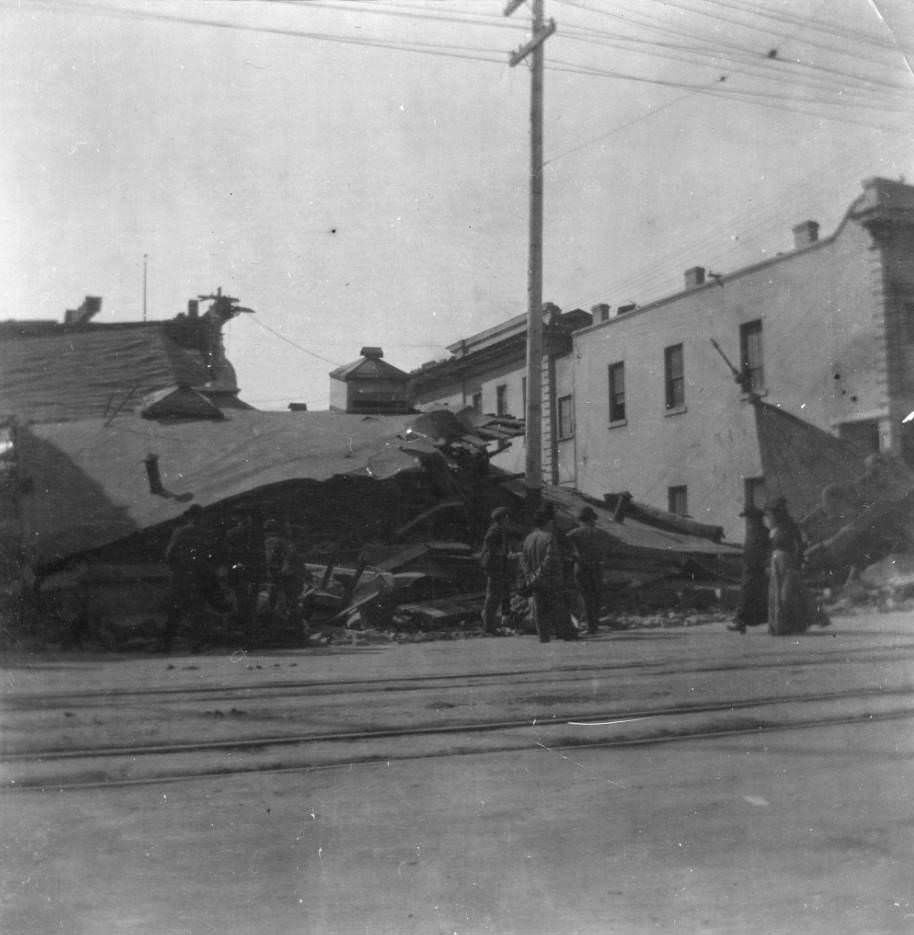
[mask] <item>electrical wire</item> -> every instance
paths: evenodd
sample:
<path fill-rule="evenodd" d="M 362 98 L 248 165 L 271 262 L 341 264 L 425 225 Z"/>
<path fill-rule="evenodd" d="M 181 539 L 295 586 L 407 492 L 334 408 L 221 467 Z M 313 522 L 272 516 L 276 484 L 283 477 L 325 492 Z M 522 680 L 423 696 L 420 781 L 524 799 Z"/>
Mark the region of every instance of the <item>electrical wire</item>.
<path fill-rule="evenodd" d="M 728 65 L 732 63 L 740 67 L 730 69 L 732 73 L 742 73 L 774 81 L 787 81 L 787 76 L 774 73 L 788 67 L 809 70 L 822 73 L 789 78 L 791 86 L 797 86 L 798 82 L 812 89 L 838 90 L 845 93 L 848 85 L 868 95 L 868 105 L 872 107 L 874 93 L 880 93 L 888 100 L 892 100 L 891 93 L 910 99 L 912 89 L 904 85 L 861 74 L 781 57 L 771 58 L 732 43 L 723 43 L 719 49 L 711 44 L 692 46 L 628 36 L 623 34 L 589 30 L 579 27 L 563 29 L 562 36 L 566 39 L 614 48 L 629 49 L 634 52 L 638 47 L 647 46 L 652 51 L 643 51 L 643 55 L 665 57 L 697 64 L 707 64 L 707 56 L 711 53 L 714 61 Z M 721 52 L 720 48 L 734 48 L 736 52 Z"/>
<path fill-rule="evenodd" d="M 311 356 L 334 367 L 343 366 L 340 363 L 329 359 L 299 344 L 268 325 L 255 316 L 249 319 L 263 329 L 267 331 L 286 343 Z"/>
<path fill-rule="evenodd" d="M 855 172 L 858 177 L 868 168 L 861 165 L 866 157 L 862 154 L 850 167 L 844 156 L 840 153 L 827 162 L 819 165 L 796 182 L 781 189 L 766 209 L 754 205 L 707 226 L 704 233 L 690 232 L 688 244 L 682 248 L 652 257 L 652 266 L 615 281 L 602 293 L 627 295 L 648 293 L 660 283 L 668 283 L 676 274 L 673 270 L 692 262 L 708 253 L 712 253 L 715 266 L 724 258 L 738 252 L 745 254 L 745 244 L 770 230 L 780 229 L 783 222 L 783 204 L 797 196 L 812 200 L 834 191 L 834 170 L 840 167 L 844 176 Z M 741 243 L 721 249 L 721 230 L 740 231 L 734 237 Z M 771 258 L 770 254 L 741 264 L 745 266 Z M 746 228 L 745 223 L 750 220 L 757 221 L 751 228 Z"/>
<path fill-rule="evenodd" d="M 671 26 L 667 21 L 658 21 L 645 14 L 639 9 L 637 15 L 628 10 L 625 14 L 612 10 L 591 6 L 580 0 L 556 0 L 563 5 L 610 18 L 632 25 L 658 32 L 698 41 L 709 41 L 706 37 Z M 846 57 L 853 56 L 855 60 L 866 59 L 884 67 L 886 63 L 885 53 L 878 55 L 868 54 L 866 49 L 841 48 L 807 39 L 802 39 L 802 44 L 834 53 Z M 712 40 L 719 44 L 738 48 L 747 51 L 744 47 L 718 39 Z M 769 31 L 765 34 L 774 35 L 773 31 Z"/>
<path fill-rule="evenodd" d="M 67 5 L 108 15 L 145 20 L 154 20 L 280 35 L 319 41 L 337 42 L 349 45 L 373 47 L 478 61 L 504 65 L 503 52 L 434 43 L 411 42 L 407 43 L 386 40 L 374 40 L 363 37 L 357 38 L 330 33 L 312 32 L 276 27 L 254 26 L 229 22 L 133 10 L 81 3 Z M 685 82 L 649 78 L 628 73 L 598 69 L 594 67 L 565 62 L 554 64 L 550 62 L 546 66 L 552 70 L 639 82 L 709 94 L 721 94 L 721 91 Z M 781 108 L 795 113 L 879 129 L 893 130 L 893 128 L 862 121 L 793 108 Z M 735 90 L 724 93 L 728 97 L 778 98 L 770 92 Z M 846 102 L 838 105 L 834 102 L 808 101 L 829 106 L 851 106 Z"/>

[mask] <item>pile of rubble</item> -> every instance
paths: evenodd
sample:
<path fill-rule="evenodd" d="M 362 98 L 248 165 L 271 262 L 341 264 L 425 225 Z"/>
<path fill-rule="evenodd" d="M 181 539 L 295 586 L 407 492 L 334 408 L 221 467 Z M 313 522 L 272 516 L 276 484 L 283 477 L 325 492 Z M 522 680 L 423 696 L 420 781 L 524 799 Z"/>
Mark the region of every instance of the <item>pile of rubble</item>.
<path fill-rule="evenodd" d="M 249 490 L 219 500 L 220 484 L 197 451 L 192 464 L 214 501 L 203 505 L 204 521 L 216 542 L 225 542 L 232 523 L 245 516 L 260 536 L 259 554 L 263 554 L 266 521 L 279 521 L 306 563 L 307 576 L 300 601 L 309 627 L 290 623 L 286 615 L 269 612 L 266 580 L 262 582 L 255 625 L 241 625 L 231 597 L 205 622 L 212 644 L 234 646 L 254 639 L 262 645 L 287 646 L 339 640 L 461 638 L 480 634 L 485 581 L 477 554 L 493 508 L 506 507 L 513 518 L 518 548 L 527 530 L 527 492 L 519 478 L 493 466 L 490 460 L 524 429 L 516 420 L 468 412 L 437 411 L 390 423 L 397 432 L 389 436 L 377 419 L 346 420 L 347 445 L 358 457 L 340 456 L 338 443 L 326 445 L 328 426 L 341 427 L 323 416 L 311 425 L 315 439 L 307 460 L 313 477 L 298 476 L 281 464 L 270 464 L 274 482 L 257 486 L 258 474 L 223 457 L 213 467 L 228 473 L 238 470 Z M 14 635 L 44 645 L 78 639 L 85 645 L 108 650 L 139 650 L 154 645 L 162 631 L 169 576 L 162 558 L 175 521 L 155 522 L 162 509 L 178 511 L 166 502 L 156 514 L 133 487 L 116 493 L 137 500 L 131 514 L 143 520 L 134 534 L 101 543 L 97 548 L 74 547 L 65 558 L 38 565 L 24 591 L 28 613 Z M 625 505 L 586 497 L 564 488 L 545 488 L 543 498 L 555 507 L 559 529 L 568 531 L 584 503 L 592 505 L 614 548 L 607 561 L 606 608 L 618 626 L 684 624 L 702 613 L 724 612 L 739 574 L 739 549 L 721 542 L 720 530 L 634 504 L 628 496 Z M 533 632 L 525 600 L 520 599 L 502 621 L 504 634 Z M 92 464 L 100 484 L 125 484 L 120 473 Z M 81 518 L 74 509 L 69 531 L 73 541 L 91 543 L 90 530 L 72 525 Z M 312 436 L 296 441 L 291 427 L 282 424 L 282 444 L 293 453 Z M 328 446 L 327 463 L 315 455 L 319 443 Z M 185 450 L 176 445 L 172 459 Z M 48 556 L 54 543 L 46 537 Z M 225 593 L 230 591 L 223 566 Z"/>

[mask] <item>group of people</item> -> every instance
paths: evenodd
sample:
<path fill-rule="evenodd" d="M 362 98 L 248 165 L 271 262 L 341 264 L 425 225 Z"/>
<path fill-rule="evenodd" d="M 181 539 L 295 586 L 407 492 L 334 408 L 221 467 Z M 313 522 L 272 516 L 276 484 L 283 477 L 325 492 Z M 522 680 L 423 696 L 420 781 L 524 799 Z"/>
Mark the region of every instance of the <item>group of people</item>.
<path fill-rule="evenodd" d="M 554 506 L 547 503 L 538 509 L 533 519 L 534 529 L 524 538 L 519 552 L 513 552 L 510 544 L 520 538 L 511 527 L 509 511 L 502 506 L 494 510 L 483 543 L 480 560 L 488 582 L 482 616 L 484 628 L 489 633 L 497 632 L 500 615 L 506 615 L 513 588 L 527 598 L 540 642 L 548 642 L 552 639 L 574 640 L 580 637 L 572 619 L 572 604 L 575 592 L 580 596 L 588 634 L 596 633 L 599 627 L 604 559 L 610 544 L 610 537 L 596 526 L 597 513 L 587 505 L 580 511 L 576 528 L 562 535 L 556 527 Z M 517 557 L 518 573 L 513 572 L 511 559 Z"/>
<path fill-rule="evenodd" d="M 740 600 L 734 621 L 727 629 L 745 634 L 747 628 L 767 623 L 771 635 L 789 635 L 805 632 L 811 625 L 826 626 L 830 621 L 803 583 L 802 574 L 806 545 L 800 529 L 790 513 L 785 499 L 779 496 L 763 510 L 753 505 L 748 505 L 742 514 L 746 522 Z"/>
<path fill-rule="evenodd" d="M 234 615 L 237 625 L 248 639 L 253 639 L 260 612 L 260 595 L 266 590 L 266 609 L 270 620 L 280 617 L 291 627 L 305 628 L 305 614 L 302 595 L 309 576 L 304 558 L 287 524 L 283 526 L 275 519 L 260 524 L 251 515 L 239 514 L 232 517 L 227 527 L 214 529 L 205 522 L 202 507 L 195 505 L 188 509 L 170 537 L 164 554 L 172 577 L 166 619 L 160 649 L 170 651 L 182 622 L 187 621 L 193 646 L 198 647 L 206 639 L 203 623 L 208 611 Z"/>

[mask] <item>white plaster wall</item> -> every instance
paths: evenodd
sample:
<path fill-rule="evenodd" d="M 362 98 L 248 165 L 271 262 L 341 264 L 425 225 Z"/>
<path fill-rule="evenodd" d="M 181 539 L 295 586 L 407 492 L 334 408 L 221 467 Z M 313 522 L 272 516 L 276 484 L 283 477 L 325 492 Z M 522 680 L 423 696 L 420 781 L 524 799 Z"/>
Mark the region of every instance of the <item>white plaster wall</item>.
<path fill-rule="evenodd" d="M 709 340 L 714 337 L 734 363 L 739 364 L 739 325 L 761 318 L 767 400 L 829 431 L 838 421 L 875 416 L 887 410 L 880 253 L 871 249 L 870 235 L 855 224 L 847 224 L 836 238 L 718 285 L 701 287 L 653 308 L 636 311 L 575 335 L 578 487 L 592 496 L 629 489 L 635 499 L 666 509 L 668 486 L 687 485 L 690 514 L 699 521 L 723 525 L 729 538 L 741 538 L 744 479 L 761 475 L 752 406 L 743 401 L 731 374 Z M 667 414 L 664 395 L 664 348 L 679 343 L 683 344 L 686 391 L 685 411 Z M 627 424 L 610 428 L 608 418 L 608 364 L 625 361 Z"/>

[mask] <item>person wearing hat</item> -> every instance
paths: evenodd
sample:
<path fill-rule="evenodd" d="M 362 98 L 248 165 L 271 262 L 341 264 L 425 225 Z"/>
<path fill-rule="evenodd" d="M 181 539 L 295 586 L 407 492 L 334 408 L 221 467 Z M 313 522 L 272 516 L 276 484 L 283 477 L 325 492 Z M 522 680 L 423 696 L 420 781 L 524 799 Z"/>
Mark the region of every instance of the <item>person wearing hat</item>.
<path fill-rule="evenodd" d="M 789 635 L 805 632 L 812 623 L 827 627 L 828 619 L 816 606 L 815 602 L 803 583 L 801 573 L 805 549 L 805 544 L 801 531 L 791 516 L 784 498 L 780 497 L 770 503 L 766 509 L 767 519 L 770 530 L 771 554 L 769 570 L 768 605 L 768 630 L 773 635 Z"/>
<path fill-rule="evenodd" d="M 610 542 L 608 534 L 596 527 L 597 513 L 591 506 L 583 506 L 578 515 L 579 525 L 565 536 L 573 549 L 574 561 L 574 580 L 584 605 L 588 633 L 593 634 L 597 632 L 599 623 L 603 578 L 603 560 Z"/>
<path fill-rule="evenodd" d="M 764 511 L 750 502 L 740 514 L 745 520 L 745 532 L 739 604 L 733 622 L 728 625 L 728 630 L 745 633 L 747 627 L 763 624 L 768 620 L 768 565 L 770 552 L 769 531 L 764 522 Z"/>
<path fill-rule="evenodd" d="M 165 549 L 165 560 L 169 567 L 171 580 L 166 621 L 160 645 L 161 652 L 169 652 L 181 622 L 187 617 L 190 623 L 192 640 L 196 643 L 202 638 L 202 616 L 205 612 L 214 577 L 210 555 L 211 544 L 203 523 L 203 509 L 196 503 L 183 514 L 181 523 L 174 530 Z"/>
<path fill-rule="evenodd" d="M 494 634 L 497 630 L 500 615 L 506 613 L 509 596 L 510 577 L 508 564 L 509 542 L 509 510 L 504 507 L 497 507 L 490 515 L 490 524 L 484 538 L 480 558 L 480 564 L 486 576 L 486 591 L 482 614 L 483 625 L 486 633 Z"/>
<path fill-rule="evenodd" d="M 533 520 L 535 528 L 524 540 L 521 555 L 521 566 L 525 588 L 529 593 L 532 600 L 535 623 L 540 642 L 549 642 L 553 635 L 566 639 L 576 639 L 577 633 L 572 634 L 564 593 L 564 578 L 560 547 L 554 531 L 555 513 L 551 504 L 546 504 L 537 510 Z"/>

